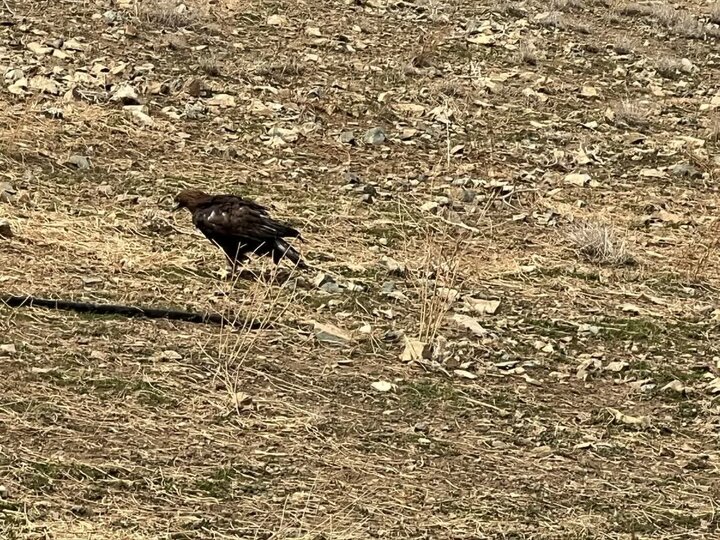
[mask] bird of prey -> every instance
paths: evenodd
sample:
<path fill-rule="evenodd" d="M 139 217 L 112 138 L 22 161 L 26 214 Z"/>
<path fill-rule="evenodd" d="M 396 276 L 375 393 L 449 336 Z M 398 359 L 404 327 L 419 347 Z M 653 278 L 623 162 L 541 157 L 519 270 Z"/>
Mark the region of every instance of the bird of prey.
<path fill-rule="evenodd" d="M 270 217 L 267 208 L 251 200 L 230 194 L 211 195 L 199 190 L 184 190 L 175 197 L 175 211 L 185 208 L 191 212 L 193 224 L 202 232 L 205 237 L 222 249 L 233 267 L 244 262 L 249 254 L 270 255 L 276 265 L 285 257 L 299 268 L 307 268 L 297 251 L 283 239 L 289 237 L 296 237 L 302 240 L 299 232 L 291 226 L 277 221 Z"/>

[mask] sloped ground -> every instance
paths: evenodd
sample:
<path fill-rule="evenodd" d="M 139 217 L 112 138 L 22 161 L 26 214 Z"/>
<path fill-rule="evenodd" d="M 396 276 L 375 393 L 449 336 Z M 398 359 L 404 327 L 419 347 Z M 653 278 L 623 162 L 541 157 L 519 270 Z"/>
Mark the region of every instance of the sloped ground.
<path fill-rule="evenodd" d="M 717 446 L 720 382 L 718 271 L 719 5 L 579 1 L 489 3 L 452 1 L 256 2 L 221 0 L 207 4 L 8 1 L 1 3 L 0 60 L 4 75 L 0 97 L 0 213 L 15 235 L 0 241 L 1 292 L 251 314 L 276 323 L 261 333 L 161 321 L 144 321 L 0 307 L 0 535 L 9 539 L 354 538 L 711 538 L 718 533 L 719 461 Z M 303 230 L 303 252 L 316 271 L 287 280 L 227 281 L 220 253 L 193 231 L 187 214 L 170 214 L 172 196 L 187 186 L 251 195 Z M 319 341 L 312 320 L 351 334 L 335 348 Z M 403 362 L 404 339 L 432 341 L 432 354 Z"/>

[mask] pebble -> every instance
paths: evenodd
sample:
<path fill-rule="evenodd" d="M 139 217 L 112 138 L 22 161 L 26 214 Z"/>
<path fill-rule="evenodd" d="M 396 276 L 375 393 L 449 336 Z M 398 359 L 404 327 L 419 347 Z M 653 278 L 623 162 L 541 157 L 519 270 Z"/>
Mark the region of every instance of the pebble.
<path fill-rule="evenodd" d="M 380 127 L 376 127 L 368 130 L 363 137 L 363 141 L 367 144 L 378 145 L 383 143 L 386 139 L 386 135 L 384 130 Z"/>
<path fill-rule="evenodd" d="M 0 237 L 7 239 L 13 238 L 13 232 L 9 222 L 5 220 L 0 220 Z"/>

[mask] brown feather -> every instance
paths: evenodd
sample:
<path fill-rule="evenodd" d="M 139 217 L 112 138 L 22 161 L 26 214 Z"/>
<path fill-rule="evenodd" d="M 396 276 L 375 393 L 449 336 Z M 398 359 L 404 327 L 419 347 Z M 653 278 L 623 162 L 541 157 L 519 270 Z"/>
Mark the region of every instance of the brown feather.
<path fill-rule="evenodd" d="M 185 208 L 191 212 L 193 223 L 207 238 L 222 249 L 231 263 L 240 263 L 251 253 L 271 256 L 276 264 L 285 257 L 301 268 L 306 267 L 298 252 L 282 238 L 300 237 L 300 233 L 293 227 L 275 220 L 269 214 L 267 208 L 253 201 L 232 195 L 211 195 L 199 190 L 185 190 L 176 196 L 177 209 Z"/>

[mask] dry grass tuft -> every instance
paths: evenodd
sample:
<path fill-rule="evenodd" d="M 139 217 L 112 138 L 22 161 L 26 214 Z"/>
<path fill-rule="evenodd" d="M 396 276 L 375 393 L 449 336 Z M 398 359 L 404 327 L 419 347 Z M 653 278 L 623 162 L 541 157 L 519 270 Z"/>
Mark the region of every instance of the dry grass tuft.
<path fill-rule="evenodd" d="M 636 101 L 623 100 L 614 105 L 613 110 L 615 117 L 615 123 L 625 124 L 629 126 L 641 127 L 649 124 L 649 113 L 644 105 Z"/>
<path fill-rule="evenodd" d="M 140 20 L 147 23 L 167 28 L 178 28 L 189 27 L 197 24 L 199 17 L 198 11 L 189 9 L 185 4 L 178 4 L 172 0 L 159 0 L 150 2 L 137 4 L 137 15 Z"/>
<path fill-rule="evenodd" d="M 573 226 L 567 233 L 568 239 L 580 256 L 593 263 L 618 266 L 630 263 L 634 260 L 629 253 L 625 241 L 618 238 L 616 231 L 613 226 L 597 222 L 586 222 Z"/>
<path fill-rule="evenodd" d="M 711 117 L 707 130 L 708 137 L 711 141 L 716 142 L 720 141 L 720 115 L 715 115 Z"/>
<path fill-rule="evenodd" d="M 562 12 L 558 11 L 551 11 L 547 16 L 539 20 L 538 23 L 542 26 L 550 28 L 563 28 L 566 23 L 565 18 Z"/>
<path fill-rule="evenodd" d="M 711 5 L 709 10 L 708 17 L 710 22 L 715 24 L 720 25 L 720 2 L 716 2 Z"/>
<path fill-rule="evenodd" d="M 664 78 L 675 80 L 681 77 L 683 70 L 683 65 L 681 61 L 672 57 L 662 57 L 656 61 L 655 65 L 657 73 Z"/>
<path fill-rule="evenodd" d="M 626 55 L 634 53 L 638 50 L 640 45 L 637 39 L 626 34 L 619 37 L 613 45 L 613 50 L 617 53 L 622 55 Z"/>
<path fill-rule="evenodd" d="M 615 8 L 615 12 L 625 16 L 632 17 L 642 17 L 649 16 L 652 12 L 652 8 L 650 5 L 633 2 L 632 3 L 621 5 Z"/>
<path fill-rule="evenodd" d="M 519 48 L 517 56 L 518 58 L 518 63 L 520 63 L 535 66 L 538 62 L 538 55 L 536 47 L 531 43 L 522 43 Z"/>
<path fill-rule="evenodd" d="M 221 65 L 220 61 L 213 56 L 208 55 L 208 56 L 201 57 L 198 61 L 198 66 L 199 70 L 209 76 L 214 77 L 220 76 L 222 72 Z"/>

